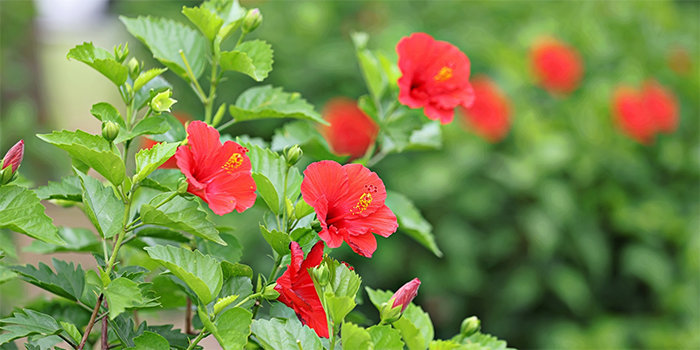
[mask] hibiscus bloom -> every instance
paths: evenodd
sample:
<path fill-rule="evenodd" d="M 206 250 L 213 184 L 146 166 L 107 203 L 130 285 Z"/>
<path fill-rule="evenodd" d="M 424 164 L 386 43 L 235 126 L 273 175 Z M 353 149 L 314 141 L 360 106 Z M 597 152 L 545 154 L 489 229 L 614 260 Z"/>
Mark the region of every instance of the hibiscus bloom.
<path fill-rule="evenodd" d="M 399 57 L 398 65 L 402 75 L 398 82 L 400 90 L 398 99 L 403 104 L 411 108 L 424 108 L 425 115 L 432 120 L 440 120 L 443 125 L 449 123 L 453 120 L 455 107 L 460 105 L 466 108 L 470 107 L 474 100 L 474 92 L 469 82 L 470 70 L 470 62 L 467 56 L 452 44 L 442 41 L 437 41 L 427 34 L 423 33 L 414 33 L 409 37 L 405 37 L 400 40 L 396 48 Z"/>
<path fill-rule="evenodd" d="M 331 248 L 338 248 L 343 241 L 347 242 L 353 251 L 365 257 L 371 257 L 377 246 L 376 240 L 372 233 L 378 234 L 384 237 L 389 237 L 398 227 L 397 219 L 393 212 L 385 205 L 386 189 L 381 179 L 367 168 L 359 164 L 349 164 L 342 166 L 334 161 L 321 161 L 310 164 L 304 172 L 304 179 L 301 185 L 301 192 L 305 201 L 314 208 L 322 229 L 318 236 Z"/>
<path fill-rule="evenodd" d="M 324 119 L 330 123 L 330 126 L 321 126 L 320 132 L 331 147 L 332 151 L 339 155 L 350 155 L 352 159 L 361 158 L 370 146 L 375 142 L 379 129 L 376 123 L 359 108 L 354 100 L 343 98 L 335 98 L 328 102 L 325 107 L 323 113 Z"/>
<path fill-rule="evenodd" d="M 656 125 L 652 115 L 644 110 L 642 99 L 639 92 L 633 88 L 626 86 L 621 86 L 616 89 L 613 96 L 613 114 L 621 131 L 642 144 L 648 144 L 652 143 L 656 130 Z"/>
<path fill-rule="evenodd" d="M 319 337 L 329 338 L 329 332 L 326 314 L 308 270 L 310 268 L 319 266 L 322 261 L 324 244 L 320 241 L 315 244 L 305 259 L 302 250 L 297 242 L 292 241 L 290 246 L 291 252 L 291 262 L 288 266 L 287 270 L 277 279 L 275 289 L 280 295 L 277 300 L 294 310 L 300 321 L 314 330 Z"/>
<path fill-rule="evenodd" d="M 642 92 L 642 101 L 644 110 L 648 113 L 650 113 L 655 121 L 657 128 L 660 132 L 673 133 L 677 128 L 679 120 L 678 103 L 673 93 L 655 81 L 649 81 L 645 83 Z"/>
<path fill-rule="evenodd" d="M 187 135 L 188 144 L 179 147 L 175 155 L 178 166 L 186 177 L 189 185 L 188 192 L 198 196 L 208 203 L 212 211 L 220 216 L 235 210 L 241 212 L 249 208 L 254 204 L 256 197 L 255 193 L 256 185 L 252 177 L 250 158 L 245 154 L 248 150 L 232 141 L 227 141 L 222 145 L 219 138 L 219 132 L 214 128 L 200 121 L 193 121 L 187 128 Z"/>
<path fill-rule="evenodd" d="M 539 40 L 533 47 L 530 55 L 532 68 L 538 84 L 550 93 L 556 95 L 565 95 L 570 93 L 578 87 L 583 74 L 583 67 L 582 60 L 578 52 L 573 48 L 553 38 L 545 38 Z"/>
<path fill-rule="evenodd" d="M 489 141 L 494 143 L 503 139 L 508 133 L 511 124 L 510 115 L 511 114 L 509 101 L 495 83 L 485 76 L 479 76 L 472 80 L 472 84 L 474 89 L 476 98 L 474 104 L 469 108 L 461 108 L 464 116 L 464 120 L 469 124 L 476 134 Z"/>

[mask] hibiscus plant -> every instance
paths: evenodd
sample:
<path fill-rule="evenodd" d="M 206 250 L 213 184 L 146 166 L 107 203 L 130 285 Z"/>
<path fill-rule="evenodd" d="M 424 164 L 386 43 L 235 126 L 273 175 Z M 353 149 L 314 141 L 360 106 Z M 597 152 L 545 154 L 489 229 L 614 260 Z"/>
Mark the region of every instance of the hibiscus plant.
<path fill-rule="evenodd" d="M 356 145 L 344 145 L 353 152 L 333 154 L 334 135 L 340 134 L 297 94 L 267 85 L 254 86 L 241 94 L 234 104 L 217 103 L 217 97 L 226 93 L 216 88 L 223 78 L 264 80 L 272 68 L 272 47 L 263 40 L 245 40 L 263 21 L 259 9 L 245 10 L 236 1 L 210 0 L 197 7 L 184 7 L 182 13 L 191 21 L 189 25 L 157 17 L 120 18 L 130 33 L 148 48 L 162 67 L 149 68 L 129 54 L 128 45 L 119 45 L 111 52 L 85 42 L 69 51 L 67 58 L 87 64 L 115 84 L 125 105 L 97 102 L 89 112 L 102 123 L 102 134 L 63 130 L 37 136 L 71 155 L 73 174 L 34 190 L 24 186 L 19 170 L 25 144 L 20 140 L 3 159 L 0 172 L 0 227 L 35 238 L 28 250 L 41 253 L 78 252 L 93 254 L 95 270 L 53 258 L 51 266 L 0 264 L 0 282 L 17 277 L 58 297 L 52 309 L 29 306 L 0 321 L 0 349 L 17 349 L 14 340 L 26 338 L 25 349 L 199 349 L 201 340 L 212 335 L 224 349 L 495 349 L 506 348 L 506 343 L 479 331 L 481 325 L 476 317 L 465 318 L 459 334 L 448 340 L 436 340 L 429 315 L 412 302 L 421 281 L 416 277 L 395 293 L 367 288 L 363 298 L 359 271 L 331 257 L 332 250 L 346 243 L 355 253 L 370 259 L 377 249 L 376 235 L 387 238 L 399 230 L 440 256 L 430 227 L 406 196 L 388 190 L 377 174 L 368 169 L 390 153 L 413 149 L 428 149 L 440 147 L 440 124 L 452 121 L 455 107 L 470 107 L 475 96 L 469 81 L 470 64 L 467 56 L 452 45 L 417 32 L 398 43 L 398 63 L 367 47 L 368 35 L 353 34 L 359 65 L 370 93 L 356 102 L 373 127 L 358 153 Z M 269 245 L 274 264 L 271 272 L 259 273 L 239 262 L 242 247 L 228 228 L 215 224 L 217 216 L 243 212 L 255 205 L 267 208 L 260 220 L 259 233 Z M 169 113 L 178 94 L 162 76 L 168 70 L 191 86 L 203 105 L 202 119 L 183 123 Z M 271 143 L 243 135 L 220 135 L 220 131 L 237 122 L 266 118 L 296 119 L 277 131 Z M 81 209 L 95 228 L 55 227 L 41 201 Z M 164 309 L 181 313 L 183 330 L 139 321 L 139 311 Z M 376 325 L 353 310 L 362 301 L 376 305 Z M 312 161 L 303 172 L 296 166 L 302 156 Z M 136 149 L 143 136 L 153 141 L 150 148 Z M 67 317 L 66 308 L 82 317 Z"/>

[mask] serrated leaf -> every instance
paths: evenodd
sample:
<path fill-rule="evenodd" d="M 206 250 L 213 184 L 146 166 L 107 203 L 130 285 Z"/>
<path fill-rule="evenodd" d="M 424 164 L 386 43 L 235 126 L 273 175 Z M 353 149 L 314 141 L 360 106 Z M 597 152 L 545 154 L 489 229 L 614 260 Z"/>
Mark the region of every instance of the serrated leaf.
<path fill-rule="evenodd" d="M 170 346 L 169 342 L 165 338 L 158 334 L 153 332 L 146 331 L 140 335 L 134 338 L 133 341 L 136 346 L 125 349 L 127 350 L 170 350 Z"/>
<path fill-rule="evenodd" d="M 163 78 L 161 76 L 157 76 L 144 85 L 143 87 L 135 92 L 134 99 L 134 103 L 137 111 L 144 108 L 151 99 L 151 92 L 153 92 L 153 95 L 167 90 L 168 89 L 172 89 L 172 85 Z"/>
<path fill-rule="evenodd" d="M 214 323 L 213 329 L 208 329 L 215 337 L 224 350 L 234 350 L 243 349 L 251 332 L 252 313 L 242 308 L 231 308 L 220 315 Z"/>
<path fill-rule="evenodd" d="M 252 280 L 253 274 L 252 269 L 248 266 L 243 264 L 237 263 L 231 263 L 227 261 L 222 261 L 221 263 L 223 275 L 224 279 L 226 280 L 232 277 L 239 276 L 245 276 Z"/>
<path fill-rule="evenodd" d="M 424 219 L 419 211 L 410 199 L 397 192 L 391 191 L 387 191 L 387 197 L 385 203 L 392 211 L 396 215 L 399 225 L 399 231 L 404 232 L 439 257 L 443 257 L 443 254 L 436 244 L 434 236 L 432 232 L 432 225 Z"/>
<path fill-rule="evenodd" d="M 73 262 L 69 263 L 52 258 L 53 265 L 56 270 L 55 274 L 50 267 L 40 261 L 38 269 L 31 265 L 21 266 L 11 266 L 10 269 L 20 274 L 22 279 L 29 283 L 72 301 L 77 301 L 82 295 L 85 285 L 85 273 L 82 269 L 81 264 L 75 267 Z"/>
<path fill-rule="evenodd" d="M 274 186 L 270 180 L 264 175 L 259 173 L 253 173 L 252 175 L 257 187 L 257 190 L 271 211 L 276 214 L 279 214 L 280 204 L 280 198 Z"/>
<path fill-rule="evenodd" d="M 148 237 L 166 240 L 183 243 L 191 242 L 191 239 L 182 234 L 180 231 L 170 229 L 162 227 L 152 226 L 148 226 L 140 229 L 136 231 L 136 236 L 141 237 Z"/>
<path fill-rule="evenodd" d="M 285 350 L 301 348 L 305 350 L 322 350 L 323 346 L 320 339 L 312 329 L 307 326 L 301 324 L 298 320 L 294 319 L 283 320 L 283 319 L 274 318 L 270 320 L 257 319 L 253 321 L 251 326 L 252 332 L 258 339 L 262 347 L 266 350 Z"/>
<path fill-rule="evenodd" d="M 28 246 L 23 249 L 24 252 L 28 252 L 40 254 L 49 254 L 57 252 L 93 252 L 102 253 L 102 246 L 100 242 L 92 231 L 88 229 L 81 228 L 59 227 L 58 232 L 59 237 L 65 241 L 65 245 L 59 245 L 47 243 L 40 241 L 34 241 Z"/>
<path fill-rule="evenodd" d="M 71 323 L 60 321 L 60 324 L 63 329 L 69 334 L 72 339 L 78 343 L 82 340 L 82 336 L 80 332 L 77 328 L 76 326 Z"/>
<path fill-rule="evenodd" d="M 163 113 L 159 116 L 167 122 L 170 128 L 169 130 L 163 133 L 149 136 L 150 139 L 157 142 L 180 142 L 186 139 L 187 134 L 182 122 L 181 122 L 175 117 L 170 114 Z"/>
<path fill-rule="evenodd" d="M 235 104 L 230 106 L 229 110 L 231 115 L 236 121 L 240 121 L 269 118 L 290 118 L 310 120 L 326 125 L 328 125 L 314 109 L 314 107 L 305 100 L 297 93 L 291 93 L 283 92 L 281 88 L 274 88 L 269 85 L 253 87 L 243 92 L 238 98 Z"/>
<path fill-rule="evenodd" d="M 201 7 L 206 8 L 215 13 L 224 20 L 223 24 L 217 35 L 217 40 L 222 42 L 234 32 L 238 29 L 246 12 L 246 10 L 240 6 L 238 0 L 221 2 L 208 1 L 203 3 Z"/>
<path fill-rule="evenodd" d="M 67 56 L 68 59 L 72 58 L 86 64 L 99 72 L 112 81 L 115 85 L 119 86 L 125 83 L 128 75 L 128 68 L 122 65 L 116 61 L 111 53 L 103 49 L 95 47 L 91 42 L 87 42 L 70 50 Z"/>
<path fill-rule="evenodd" d="M 1 265 L 0 266 L 0 285 L 9 281 L 17 277 L 17 274 L 11 270 Z M 2 258 L 1 254 L 0 258 Z"/>
<path fill-rule="evenodd" d="M 219 18 L 217 14 L 204 7 L 192 7 L 194 8 L 183 7 L 182 12 L 202 33 L 208 41 L 212 42 L 218 33 L 224 22 L 223 19 Z"/>
<path fill-rule="evenodd" d="M 41 200 L 53 199 L 57 199 L 78 202 L 82 202 L 82 189 L 79 178 L 76 176 L 68 176 L 63 178 L 58 182 L 49 181 L 47 185 L 35 189 L 34 191 Z"/>
<path fill-rule="evenodd" d="M 467 347 L 464 346 L 460 344 L 447 340 L 435 340 L 431 342 L 429 346 L 429 350 L 467 350 Z"/>
<path fill-rule="evenodd" d="M 125 204 L 116 196 L 112 187 L 105 187 L 96 179 L 82 173 L 78 172 L 83 190 L 83 201 L 85 211 L 88 217 L 95 226 L 102 237 L 106 239 L 113 237 L 121 232 L 125 213 Z"/>
<path fill-rule="evenodd" d="M 153 68 L 148 70 L 141 72 L 138 77 L 134 81 L 133 91 L 138 91 L 155 78 L 167 71 L 167 68 Z"/>
<path fill-rule="evenodd" d="M 236 71 L 245 74 L 258 81 L 264 80 L 272 69 L 273 57 L 273 51 L 271 47 L 267 42 L 260 40 L 253 40 L 244 42 L 236 47 L 234 51 L 226 52 L 222 52 L 220 63 L 223 70 L 227 70 Z"/>
<path fill-rule="evenodd" d="M 44 212 L 44 208 L 36 194 L 27 188 L 9 184 L 0 187 L 0 228 L 8 229 L 16 232 L 25 234 L 36 239 L 49 243 L 62 245 L 66 243 L 58 236 L 56 227 L 53 224 L 51 219 Z"/>
<path fill-rule="evenodd" d="M 187 81 L 190 81 L 186 71 L 186 67 L 179 53 L 182 49 L 196 79 L 203 73 L 205 64 L 205 39 L 193 29 L 175 21 L 162 18 L 148 17 L 128 18 L 120 15 L 120 20 L 124 23 L 130 33 L 147 46 L 155 58 L 172 71 Z"/>
<path fill-rule="evenodd" d="M 141 291 L 138 285 L 138 283 L 123 277 L 115 279 L 104 288 L 104 292 L 109 308 L 109 313 L 110 319 L 114 319 L 128 308 L 132 308 L 140 306 L 143 302 Z"/>
<path fill-rule="evenodd" d="M 373 350 L 373 343 L 370 334 L 363 328 L 358 326 L 351 323 L 343 323 L 341 331 L 342 349 L 345 350 Z"/>
<path fill-rule="evenodd" d="M 190 201 L 178 195 L 158 208 L 155 207 L 172 194 L 171 193 L 164 193 L 154 197 L 149 203 L 141 205 L 141 219 L 143 223 L 162 226 L 185 231 L 205 239 L 208 239 L 226 246 L 226 242 L 222 240 L 213 222 L 209 221 L 206 214 L 195 200 Z"/>
<path fill-rule="evenodd" d="M 51 144 L 68 152 L 70 156 L 80 161 L 96 171 L 116 186 L 120 185 L 123 182 L 125 174 L 125 167 L 120 155 L 114 152 L 112 145 L 102 137 L 89 134 L 80 130 L 73 132 L 64 130 L 59 132 L 55 131 L 51 134 L 43 134 L 37 135 L 39 138 Z"/>
<path fill-rule="evenodd" d="M 64 331 L 58 324 L 54 318 L 46 314 L 34 311 L 26 308 L 23 313 L 15 312 L 12 317 L 0 319 L 0 324 L 6 324 L 0 328 L 10 333 L 0 334 L 0 344 L 4 344 L 12 340 L 38 334 L 45 335 L 55 335 Z"/>
<path fill-rule="evenodd" d="M 401 336 L 399 331 L 395 329 L 388 325 L 375 325 L 367 329 L 371 337 L 372 341 L 374 345 L 374 349 L 391 350 L 404 350 L 404 344 L 401 340 Z"/>
<path fill-rule="evenodd" d="M 144 248 L 148 252 L 149 256 L 167 268 L 190 287 L 204 304 L 210 303 L 218 294 L 222 287 L 223 281 L 223 276 L 221 266 L 216 260 L 209 256 L 204 255 L 198 251 L 192 251 L 186 248 L 178 248 L 171 246 L 157 246 Z"/>
<path fill-rule="evenodd" d="M 281 256 L 286 255 L 290 253 L 290 244 L 291 242 L 290 237 L 286 233 L 275 230 L 268 231 L 263 225 L 260 225 L 260 230 L 264 238 L 277 253 Z"/>
<path fill-rule="evenodd" d="M 402 338 L 409 350 L 423 350 L 429 347 L 430 342 L 434 339 L 434 329 L 431 321 L 429 315 L 422 310 L 419 306 L 411 303 L 406 309 L 400 319 L 391 325 L 401 333 Z M 371 301 L 379 311 L 381 309 L 381 305 L 389 300 L 393 295 L 392 291 L 372 290 L 371 288 L 365 287 Z"/>
<path fill-rule="evenodd" d="M 156 333 L 161 336 L 167 340 L 171 347 L 184 350 L 188 348 L 190 342 L 194 335 L 188 335 L 184 334 L 178 329 L 172 329 L 174 325 L 158 325 L 154 326 L 147 326 L 148 331 Z M 195 349 L 202 349 L 198 345 Z"/>
<path fill-rule="evenodd" d="M 133 183 L 137 183 L 144 179 L 174 155 L 180 143 L 166 143 L 162 142 L 155 145 L 149 149 L 142 149 L 135 155 L 136 169 L 136 174 L 133 179 Z"/>
<path fill-rule="evenodd" d="M 452 338 L 451 341 L 460 344 L 466 345 L 465 350 L 501 350 L 512 349 L 507 347 L 506 341 L 501 340 L 491 335 L 478 332 L 466 337 L 460 334 Z"/>
<path fill-rule="evenodd" d="M 143 179 L 139 182 L 139 186 L 156 190 L 163 192 L 169 192 L 175 189 L 173 189 L 162 185 L 156 181 L 152 179 L 147 177 L 148 178 Z"/>
<path fill-rule="evenodd" d="M 156 169 L 147 177 L 155 181 L 162 186 L 166 187 L 170 189 L 170 191 L 176 191 L 181 178 L 185 177 L 179 169 Z"/>
<path fill-rule="evenodd" d="M 132 131 L 120 133 L 113 143 L 117 144 L 129 140 L 141 135 L 146 135 L 161 134 L 166 132 L 170 130 L 170 126 L 167 121 L 167 120 L 158 116 L 153 116 L 141 120 L 133 127 Z"/>
<path fill-rule="evenodd" d="M 202 253 L 210 255 L 219 261 L 227 261 L 231 263 L 237 263 L 241 258 L 243 251 L 242 247 L 238 240 L 235 236 L 228 234 L 222 234 L 221 237 L 226 243 L 226 247 L 222 245 L 196 237 L 197 247 Z"/>

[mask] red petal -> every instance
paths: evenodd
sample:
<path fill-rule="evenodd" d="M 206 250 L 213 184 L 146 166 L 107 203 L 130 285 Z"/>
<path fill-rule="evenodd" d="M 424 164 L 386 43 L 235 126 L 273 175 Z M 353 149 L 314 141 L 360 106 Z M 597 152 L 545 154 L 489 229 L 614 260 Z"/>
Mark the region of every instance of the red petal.
<path fill-rule="evenodd" d="M 376 240 L 373 234 L 369 233 L 356 236 L 350 235 L 346 235 L 345 239 L 346 241 L 352 249 L 354 251 L 360 255 L 369 258 L 371 258 L 374 251 L 376 250 L 377 246 Z"/>
<path fill-rule="evenodd" d="M 432 105 L 426 105 L 424 109 L 424 113 L 429 119 L 434 120 L 439 120 L 443 124 L 447 124 L 453 121 L 454 115 L 454 109 L 442 109 L 436 106 Z"/>
<path fill-rule="evenodd" d="M 216 155 L 221 147 L 220 136 L 217 130 L 201 121 L 192 121 L 187 128 L 187 136 L 188 144 L 191 145 L 194 157 L 198 164 L 203 164 L 206 159 L 213 155 Z"/>
<path fill-rule="evenodd" d="M 346 219 L 354 219 L 368 216 L 379 208 L 383 206 L 386 198 L 386 190 L 382 181 L 377 174 L 360 164 L 347 164 L 343 166 L 348 178 L 348 193 L 341 200 L 346 203 L 345 205 L 350 207 L 351 216 Z"/>
<path fill-rule="evenodd" d="M 348 178 L 341 165 L 333 161 L 326 160 L 310 164 L 304 172 L 304 178 L 301 185 L 301 192 L 305 201 L 310 204 L 315 203 L 320 196 L 325 196 L 329 204 L 335 207 L 335 203 L 347 193 L 347 186 Z"/>
<path fill-rule="evenodd" d="M 417 277 L 412 280 L 404 285 L 398 290 L 394 294 L 391 299 L 395 299 L 392 304 L 392 308 L 401 305 L 402 307 L 402 312 L 404 312 L 407 307 L 416 296 L 421 282 Z"/>
<path fill-rule="evenodd" d="M 397 217 L 385 204 L 374 213 L 365 218 L 353 220 L 347 220 L 343 222 L 344 225 L 342 229 L 346 229 L 349 235 L 354 236 L 370 233 L 375 233 L 387 238 L 396 231 L 398 227 Z"/>
<path fill-rule="evenodd" d="M 324 241 L 319 241 L 314 245 L 304 261 L 301 267 L 302 269 L 306 269 L 319 266 L 322 261 L 323 257 Z"/>
<path fill-rule="evenodd" d="M 232 175 L 225 172 L 220 172 L 210 181 L 206 188 L 207 196 L 207 201 L 214 212 L 219 215 L 223 215 L 237 209 L 240 213 L 249 208 L 254 204 L 256 196 L 255 192 L 256 185 L 252 177 L 249 173 L 236 173 Z"/>

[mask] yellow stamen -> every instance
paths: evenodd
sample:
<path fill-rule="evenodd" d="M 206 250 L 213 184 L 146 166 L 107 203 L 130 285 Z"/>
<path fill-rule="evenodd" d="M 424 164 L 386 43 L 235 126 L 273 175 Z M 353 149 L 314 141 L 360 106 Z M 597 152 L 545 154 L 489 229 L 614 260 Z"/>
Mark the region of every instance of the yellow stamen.
<path fill-rule="evenodd" d="M 438 73 L 434 78 L 435 81 L 443 82 L 450 79 L 453 75 L 453 69 L 446 66 L 441 68 L 441 69 Z"/>
<path fill-rule="evenodd" d="M 351 214 L 359 214 L 366 210 L 368 208 L 372 201 L 372 195 L 369 193 L 363 193 L 359 199 L 357 204 L 356 205 L 356 206 L 351 209 Z"/>
<path fill-rule="evenodd" d="M 243 160 L 243 159 L 242 155 L 238 153 L 234 153 L 222 167 L 224 169 L 228 172 L 231 173 L 242 164 Z"/>

